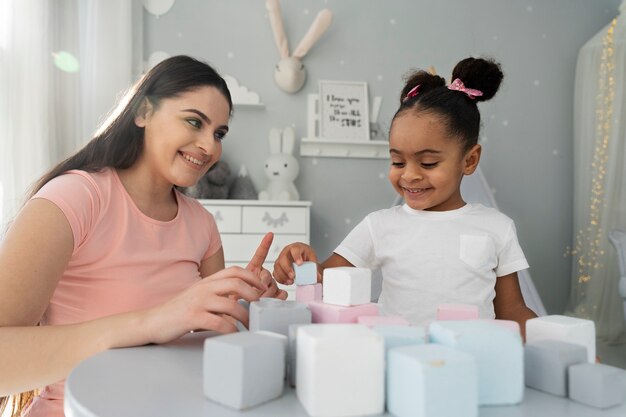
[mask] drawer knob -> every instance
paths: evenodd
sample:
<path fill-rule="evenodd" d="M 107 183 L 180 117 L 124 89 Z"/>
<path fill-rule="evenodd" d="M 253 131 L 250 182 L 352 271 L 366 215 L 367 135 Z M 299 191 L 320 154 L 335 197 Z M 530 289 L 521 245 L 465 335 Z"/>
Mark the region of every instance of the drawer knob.
<path fill-rule="evenodd" d="M 269 212 L 265 212 L 264 217 L 263 215 L 262 222 L 263 222 L 269 226 L 274 228 L 283 226 L 283 225 L 289 221 L 287 215 L 284 211 L 279 218 L 272 218 Z"/>

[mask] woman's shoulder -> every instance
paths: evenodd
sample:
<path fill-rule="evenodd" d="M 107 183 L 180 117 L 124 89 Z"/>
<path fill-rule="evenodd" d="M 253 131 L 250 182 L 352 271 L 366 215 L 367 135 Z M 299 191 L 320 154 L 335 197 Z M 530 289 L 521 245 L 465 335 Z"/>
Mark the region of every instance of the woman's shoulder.
<path fill-rule="evenodd" d="M 212 217 L 211 213 L 195 198 L 188 196 L 176 188 L 175 190 L 179 203 L 183 209 L 188 211 L 196 215 L 206 217 Z"/>
<path fill-rule="evenodd" d="M 101 195 L 102 187 L 106 177 L 112 174 L 109 172 L 89 172 L 82 170 L 70 170 L 50 180 L 37 192 L 35 196 L 50 193 L 63 193 L 67 192 L 73 195 L 83 193 Z"/>

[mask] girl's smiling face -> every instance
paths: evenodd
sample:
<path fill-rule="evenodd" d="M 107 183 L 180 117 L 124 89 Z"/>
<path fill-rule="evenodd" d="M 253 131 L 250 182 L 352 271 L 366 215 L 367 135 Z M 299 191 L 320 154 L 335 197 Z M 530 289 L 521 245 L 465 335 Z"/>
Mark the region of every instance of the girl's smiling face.
<path fill-rule="evenodd" d="M 222 141 L 228 131 L 228 124 L 230 116 L 230 108 L 226 99 L 216 87 L 206 86 L 183 93 L 176 97 L 164 99 L 155 107 L 147 103 L 135 120 L 136 125 L 144 128 L 144 150 L 140 158 L 155 178 L 182 187 L 193 186 L 222 155 Z"/>
<path fill-rule="evenodd" d="M 390 129 L 390 149 L 391 165 L 388 178 L 396 191 L 402 196 L 409 207 L 416 210 L 446 211 L 460 208 L 465 204 L 460 191 L 460 186 L 463 176 L 472 174 L 477 167 L 480 157 L 481 145 L 476 145 L 464 154 L 461 140 L 449 134 L 445 124 L 437 114 L 424 112 L 420 113 L 408 112 L 395 118 Z"/>

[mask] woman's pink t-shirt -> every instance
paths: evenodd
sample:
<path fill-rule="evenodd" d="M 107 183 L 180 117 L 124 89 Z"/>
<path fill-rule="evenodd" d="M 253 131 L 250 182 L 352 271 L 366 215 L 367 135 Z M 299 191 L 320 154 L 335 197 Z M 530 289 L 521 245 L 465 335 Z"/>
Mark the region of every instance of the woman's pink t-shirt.
<path fill-rule="evenodd" d="M 143 214 L 136 206 L 122 184 L 115 170 L 107 168 L 101 172 L 91 173 L 75 170 L 60 176 L 47 183 L 33 198 L 44 198 L 54 203 L 61 209 L 68 221 L 74 237 L 73 254 L 42 319 L 42 325 L 55 325 L 76 323 L 120 313 L 148 308 L 168 300 L 200 279 L 199 269 L 201 262 L 217 252 L 221 247 L 220 236 L 213 216 L 197 201 L 175 191 L 179 211 L 172 221 L 157 221 Z M 63 380 L 45 388 L 30 409 L 28 416 L 63 416 Z"/>

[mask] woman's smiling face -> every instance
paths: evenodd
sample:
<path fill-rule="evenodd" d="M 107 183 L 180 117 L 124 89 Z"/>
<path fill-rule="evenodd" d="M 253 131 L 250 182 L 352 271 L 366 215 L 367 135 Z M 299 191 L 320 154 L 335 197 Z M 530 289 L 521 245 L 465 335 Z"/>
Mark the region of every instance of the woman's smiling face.
<path fill-rule="evenodd" d="M 225 97 L 216 87 L 206 86 L 183 93 L 178 96 L 162 100 L 157 107 L 147 104 L 144 110 L 134 119 L 137 126 L 144 128 L 144 148 L 141 159 L 149 168 L 153 175 L 175 185 L 186 187 L 194 185 L 222 155 L 222 141 L 228 130 L 228 124 L 230 117 L 230 107 Z"/>

